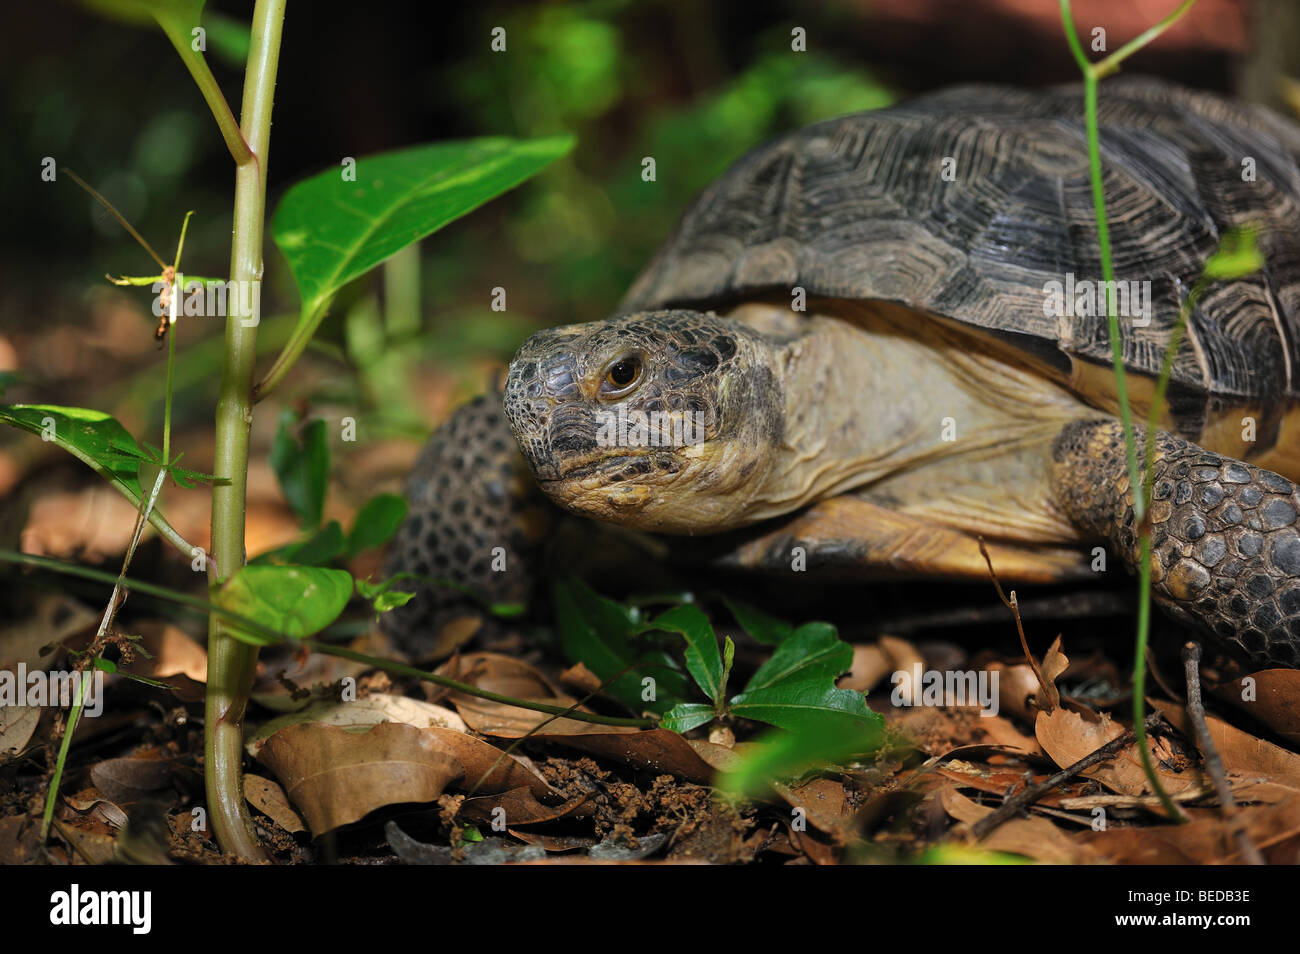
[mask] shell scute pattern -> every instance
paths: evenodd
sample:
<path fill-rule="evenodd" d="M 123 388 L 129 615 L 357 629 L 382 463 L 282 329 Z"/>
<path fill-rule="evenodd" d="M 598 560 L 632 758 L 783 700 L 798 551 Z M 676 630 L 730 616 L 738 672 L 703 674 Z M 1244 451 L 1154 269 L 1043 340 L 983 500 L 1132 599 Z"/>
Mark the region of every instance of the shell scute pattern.
<path fill-rule="evenodd" d="M 1041 92 L 972 86 L 952 89 L 886 109 L 819 123 L 752 151 L 705 191 L 620 305 L 620 311 L 713 305 L 801 286 L 811 296 L 890 300 L 998 333 L 1038 353 L 1055 350 L 1057 366 L 1072 359 L 1105 365 L 1111 358 L 1105 318 L 1092 314 L 1053 317 L 1044 313 L 1045 285 L 1072 273 L 1077 281 L 1101 281 L 1080 91 L 1076 86 Z M 1224 231 L 1253 226 L 1268 266 L 1253 276 L 1212 287 L 1193 314 L 1173 372 L 1180 432 L 1197 434 L 1209 409 L 1246 399 L 1279 404 L 1300 396 L 1300 132 L 1266 111 L 1152 80 L 1121 78 L 1103 86 L 1100 103 L 1102 157 L 1117 280 L 1150 283 L 1151 322 L 1121 321 L 1124 361 L 1134 371 L 1155 375 L 1180 307 Z M 947 161 L 953 181 L 941 178 Z"/>

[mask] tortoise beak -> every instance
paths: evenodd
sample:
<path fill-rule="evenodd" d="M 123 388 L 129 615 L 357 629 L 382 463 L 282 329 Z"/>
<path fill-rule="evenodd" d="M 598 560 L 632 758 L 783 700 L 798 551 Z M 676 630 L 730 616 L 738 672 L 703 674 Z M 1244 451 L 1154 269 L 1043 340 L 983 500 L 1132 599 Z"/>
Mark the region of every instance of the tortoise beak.
<path fill-rule="evenodd" d="M 583 397 L 579 384 L 580 376 L 576 353 L 565 349 L 549 354 L 546 343 L 529 339 L 511 363 L 504 391 L 504 405 L 507 419 L 526 460 L 538 481 L 557 480 L 597 449 L 593 416 Z"/>

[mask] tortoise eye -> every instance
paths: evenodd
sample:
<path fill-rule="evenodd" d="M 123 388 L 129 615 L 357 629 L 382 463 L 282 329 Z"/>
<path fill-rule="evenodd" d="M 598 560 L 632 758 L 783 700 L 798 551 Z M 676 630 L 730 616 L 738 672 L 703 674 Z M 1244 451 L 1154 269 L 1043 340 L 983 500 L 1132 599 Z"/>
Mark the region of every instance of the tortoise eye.
<path fill-rule="evenodd" d="M 619 359 L 610 366 L 605 375 L 603 391 L 607 389 L 616 392 L 622 392 L 634 386 L 639 380 L 642 374 L 642 363 L 639 357 L 632 354 Z"/>

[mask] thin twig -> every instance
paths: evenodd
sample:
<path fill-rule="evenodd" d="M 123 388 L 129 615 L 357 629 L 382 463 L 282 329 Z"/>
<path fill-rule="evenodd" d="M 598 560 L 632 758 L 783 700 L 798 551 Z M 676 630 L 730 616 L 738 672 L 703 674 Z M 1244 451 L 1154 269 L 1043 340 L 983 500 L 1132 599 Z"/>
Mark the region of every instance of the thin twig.
<path fill-rule="evenodd" d="M 1023 811 L 1054 788 L 1086 769 L 1110 759 L 1136 740 L 1133 730 L 1128 731 L 1075 763 L 1007 800 L 997 809 L 974 824 L 972 830 L 977 838 L 982 839 L 1003 823 Z M 1162 713 L 1156 712 L 1146 717 L 1147 728 L 1154 728 L 1163 718 Z"/>
<path fill-rule="evenodd" d="M 1243 862 L 1254 865 L 1264 865 L 1265 861 L 1249 837 L 1244 820 L 1227 781 L 1222 762 L 1209 730 L 1201 695 L 1200 676 L 1201 648 L 1198 642 L 1189 641 L 1183 645 L 1183 655 L 1187 689 L 1186 711 L 1191 721 L 1197 745 L 1200 750 L 1206 770 L 1210 776 L 1219 799 L 1221 815 L 1230 827 Z"/>
<path fill-rule="evenodd" d="M 980 551 L 986 562 L 991 579 L 1002 602 L 1012 611 L 1016 625 L 1022 649 L 1028 662 L 1045 694 L 1050 696 L 1050 688 L 1035 658 L 1029 650 L 1014 590 L 1009 598 L 1004 592 L 993 566 L 991 558 L 982 535 L 978 540 Z"/>

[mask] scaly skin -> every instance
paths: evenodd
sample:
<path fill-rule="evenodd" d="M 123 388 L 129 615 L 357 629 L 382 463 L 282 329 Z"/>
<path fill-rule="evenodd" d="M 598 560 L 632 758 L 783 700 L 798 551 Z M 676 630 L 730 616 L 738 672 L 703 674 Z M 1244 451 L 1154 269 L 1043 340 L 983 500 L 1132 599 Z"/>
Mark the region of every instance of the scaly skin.
<path fill-rule="evenodd" d="M 408 573 L 447 580 L 471 588 L 484 602 L 523 603 L 533 591 L 539 538 L 545 533 L 551 511 L 543 505 L 506 424 L 498 396 L 486 394 L 459 408 L 438 430 L 423 451 L 407 479 L 408 515 L 392 546 L 385 574 Z M 487 618 L 479 604 L 458 590 L 405 581 L 394 588 L 418 594 L 407 605 L 382 615 L 383 628 L 409 653 L 422 659 L 447 655 L 477 631 Z M 501 547 L 505 569 L 493 569 L 494 548 Z"/>
<path fill-rule="evenodd" d="M 1300 667 L 1300 489 L 1282 476 L 1209 451 L 1189 441 L 1163 432 L 1157 435 L 1151 510 L 1153 596 L 1171 615 L 1217 637 L 1225 646 L 1258 667 Z M 1063 509 L 1079 526 L 1108 540 L 1128 566 L 1137 566 L 1139 543 L 1121 425 L 1115 421 L 1079 421 L 1066 426 L 1053 446 L 1053 488 Z M 1139 448 L 1146 437 L 1138 430 Z"/>

